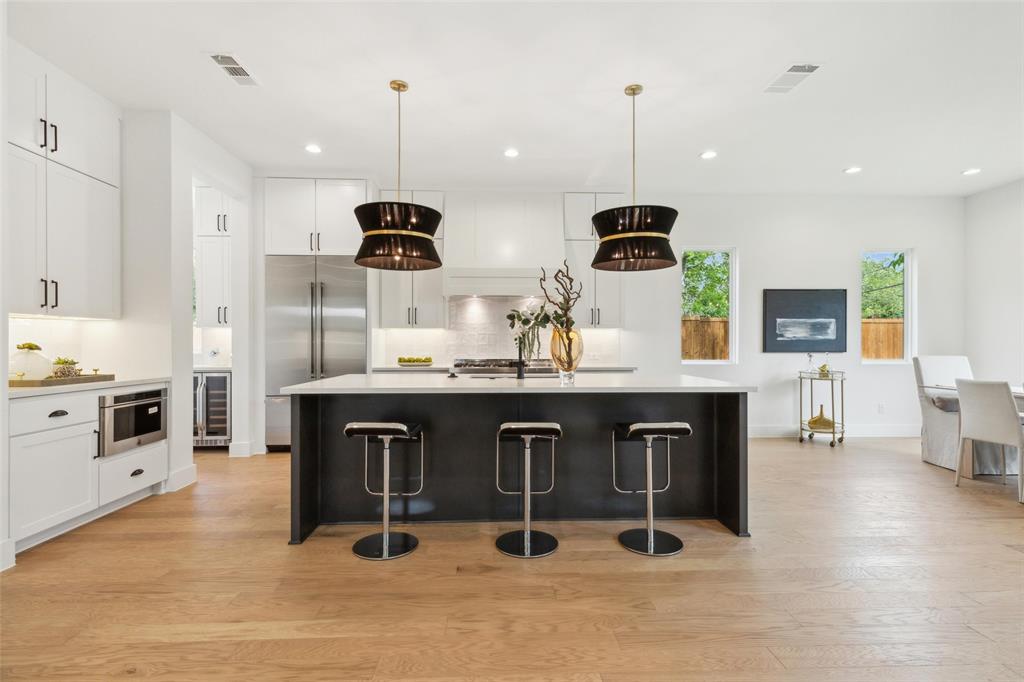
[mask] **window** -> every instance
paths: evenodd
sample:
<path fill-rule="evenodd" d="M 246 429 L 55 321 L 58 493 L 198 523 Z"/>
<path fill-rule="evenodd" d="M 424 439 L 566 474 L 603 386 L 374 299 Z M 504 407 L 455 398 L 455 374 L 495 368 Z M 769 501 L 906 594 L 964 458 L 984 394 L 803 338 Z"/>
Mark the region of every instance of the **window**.
<path fill-rule="evenodd" d="M 735 308 L 735 253 L 731 250 L 684 251 L 682 258 L 681 341 L 681 357 L 683 361 L 732 361 L 735 357 L 733 339 L 736 329 L 731 327 Z"/>
<path fill-rule="evenodd" d="M 902 360 L 906 358 L 909 336 L 909 251 L 870 251 L 861 257 L 861 349 L 863 360 Z"/>

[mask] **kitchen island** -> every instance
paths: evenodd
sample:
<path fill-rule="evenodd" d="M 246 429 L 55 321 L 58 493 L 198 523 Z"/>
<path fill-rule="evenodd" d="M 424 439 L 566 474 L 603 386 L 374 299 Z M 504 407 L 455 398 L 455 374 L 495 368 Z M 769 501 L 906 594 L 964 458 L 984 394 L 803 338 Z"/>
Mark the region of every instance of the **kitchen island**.
<path fill-rule="evenodd" d="M 423 491 L 416 497 L 392 497 L 390 514 L 394 523 L 429 521 L 510 521 L 520 518 L 521 497 L 500 494 L 495 487 L 495 444 L 498 425 L 510 421 L 541 421 L 561 423 L 563 437 L 556 444 L 554 491 L 534 498 L 533 513 L 536 520 L 643 518 L 645 495 L 617 493 L 612 486 L 611 434 L 614 423 L 684 421 L 692 425 L 693 436 L 672 441 L 671 488 L 655 497 L 656 515 L 661 518 L 713 518 L 738 535 L 747 536 L 747 395 L 757 388 L 686 375 L 650 377 L 627 374 L 577 374 L 574 386 L 560 386 L 558 377 L 492 378 L 416 373 L 412 374 L 351 374 L 282 388 L 292 402 L 291 543 L 301 543 L 321 524 L 380 522 L 382 498 L 369 495 L 364 488 L 364 441 L 343 435 L 344 425 L 352 421 L 420 423 L 424 428 L 426 453 Z M 419 443 L 392 442 L 392 491 L 411 490 L 419 486 Z M 616 468 L 620 487 L 636 489 L 644 487 L 644 443 L 619 443 Z M 506 486 L 521 480 L 522 459 L 509 444 L 503 444 L 501 475 Z M 533 482 L 545 490 L 551 475 L 546 443 L 536 447 Z M 381 447 L 369 447 L 369 479 L 373 488 L 380 488 Z M 664 444 L 655 446 L 654 482 L 660 488 L 667 473 L 662 455 Z"/>

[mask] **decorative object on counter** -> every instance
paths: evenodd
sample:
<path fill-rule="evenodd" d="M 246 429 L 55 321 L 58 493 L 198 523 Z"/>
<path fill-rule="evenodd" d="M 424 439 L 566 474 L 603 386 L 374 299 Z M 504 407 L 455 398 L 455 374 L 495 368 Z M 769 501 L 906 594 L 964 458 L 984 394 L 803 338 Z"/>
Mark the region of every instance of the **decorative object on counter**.
<path fill-rule="evenodd" d="M 100 371 L 100 369 L 98 368 L 94 368 L 92 369 L 93 375 L 98 375 Z"/>
<path fill-rule="evenodd" d="M 678 264 L 668 238 L 679 211 L 669 207 L 653 205 L 637 205 L 636 172 L 636 97 L 644 91 L 642 85 L 632 84 L 625 87 L 625 94 L 632 99 L 632 205 L 607 209 L 592 215 L 592 223 L 600 242 L 591 265 L 594 269 L 613 271 L 642 271 L 669 268 Z"/>
<path fill-rule="evenodd" d="M 430 207 L 401 201 L 380 201 L 359 205 L 354 211 L 362 232 L 363 239 L 355 258 L 355 263 L 364 267 L 387 270 L 413 271 L 439 268 L 443 263 L 432 241 L 442 219 L 442 213 Z M 398 95 L 398 154 L 396 196 L 401 197 L 401 94 L 408 90 L 408 84 L 400 80 L 391 80 L 388 86 Z"/>
<path fill-rule="evenodd" d="M 798 373 L 799 393 L 799 442 L 804 442 L 805 438 L 813 439 L 815 433 L 831 433 L 830 447 L 835 447 L 836 443 L 842 443 L 845 438 L 845 371 L 830 369 L 826 363 L 820 367 Z M 814 396 L 814 385 L 819 382 L 829 383 L 830 417 L 824 413 L 824 404 L 819 404 L 819 414 L 804 420 L 805 401 L 804 396 L 804 384 L 808 386 L 810 412 L 813 416 Z M 836 389 L 837 383 L 839 388 L 838 419 L 836 419 L 837 412 Z"/>
<path fill-rule="evenodd" d="M 522 358 L 526 363 L 540 358 L 540 330 L 545 328 L 551 323 L 552 319 L 543 303 L 538 310 L 522 310 L 512 309 L 506 317 L 516 345 Z"/>
<path fill-rule="evenodd" d="M 398 365 L 402 367 L 415 367 L 419 366 L 426 367 L 430 367 L 433 363 L 432 357 L 428 356 L 421 357 L 409 356 L 400 356 L 397 360 Z"/>
<path fill-rule="evenodd" d="M 547 281 L 546 271 L 542 268 L 542 276 L 539 281 L 545 297 L 555 310 L 549 315 L 554 326 L 551 342 L 551 354 L 553 362 L 558 369 L 562 385 L 573 385 L 575 377 L 575 371 L 581 361 L 583 353 L 583 343 L 581 334 L 574 326 L 575 322 L 572 316 L 572 309 L 582 296 L 582 284 L 577 283 L 570 273 L 567 261 L 563 261 L 563 267 L 553 274 L 554 286 L 554 295 L 550 293 L 545 285 Z"/>
<path fill-rule="evenodd" d="M 794 352 L 846 352 L 847 336 L 846 328 L 847 294 L 846 289 L 764 289 L 763 294 L 763 352 L 785 353 Z"/>
<path fill-rule="evenodd" d="M 40 345 L 30 342 L 16 345 L 16 352 L 9 357 L 9 375 L 23 375 L 24 379 L 31 380 L 42 380 L 51 374 L 52 361 L 42 354 Z"/>
<path fill-rule="evenodd" d="M 58 356 L 53 362 L 53 366 L 52 377 L 61 379 L 79 376 L 83 371 L 77 367 L 78 363 L 75 359 Z"/>

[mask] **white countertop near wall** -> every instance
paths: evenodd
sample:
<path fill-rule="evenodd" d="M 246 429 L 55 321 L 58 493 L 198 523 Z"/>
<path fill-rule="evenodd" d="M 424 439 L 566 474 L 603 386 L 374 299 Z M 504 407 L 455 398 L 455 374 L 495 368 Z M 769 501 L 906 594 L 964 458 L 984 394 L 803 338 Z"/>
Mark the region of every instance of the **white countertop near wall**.
<path fill-rule="evenodd" d="M 377 366 L 372 368 L 372 372 L 392 373 L 411 372 L 421 372 L 446 373 L 450 371 L 449 366 L 436 364 L 428 367 L 402 367 L 397 365 Z M 638 369 L 635 367 L 602 365 L 588 365 L 577 368 L 577 374 L 582 373 L 611 372 L 634 372 Z"/>
<path fill-rule="evenodd" d="M 55 386 L 37 387 L 9 388 L 9 399 L 13 399 L 76 392 L 92 391 L 152 384 L 165 384 L 171 381 L 170 377 L 154 377 L 156 378 L 120 379 L 111 381 L 93 382 Z"/>
<path fill-rule="evenodd" d="M 446 375 L 422 373 L 408 373 L 351 374 L 304 383 L 282 388 L 281 393 L 291 395 L 314 394 L 378 394 L 431 393 L 457 394 L 464 393 L 730 393 L 748 393 L 757 391 L 757 386 L 741 385 L 713 379 L 686 375 L 638 376 L 632 373 L 601 373 L 577 374 L 573 386 L 561 386 L 558 377 L 532 377 L 521 380 L 514 377 L 482 378 L 463 375 L 457 378 L 450 378 Z"/>
<path fill-rule="evenodd" d="M 231 372 L 233 368 L 229 365 L 227 366 L 205 365 L 197 365 L 193 367 L 193 372 Z"/>

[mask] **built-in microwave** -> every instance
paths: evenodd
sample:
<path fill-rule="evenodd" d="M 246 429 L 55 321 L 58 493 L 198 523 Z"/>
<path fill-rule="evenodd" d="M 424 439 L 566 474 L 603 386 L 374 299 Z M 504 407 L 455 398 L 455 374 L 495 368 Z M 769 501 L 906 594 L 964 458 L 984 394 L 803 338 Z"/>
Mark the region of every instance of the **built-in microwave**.
<path fill-rule="evenodd" d="M 163 388 L 130 393 L 101 396 L 99 400 L 100 447 L 99 456 L 103 457 L 115 455 L 144 445 L 167 439 L 167 389 Z"/>

